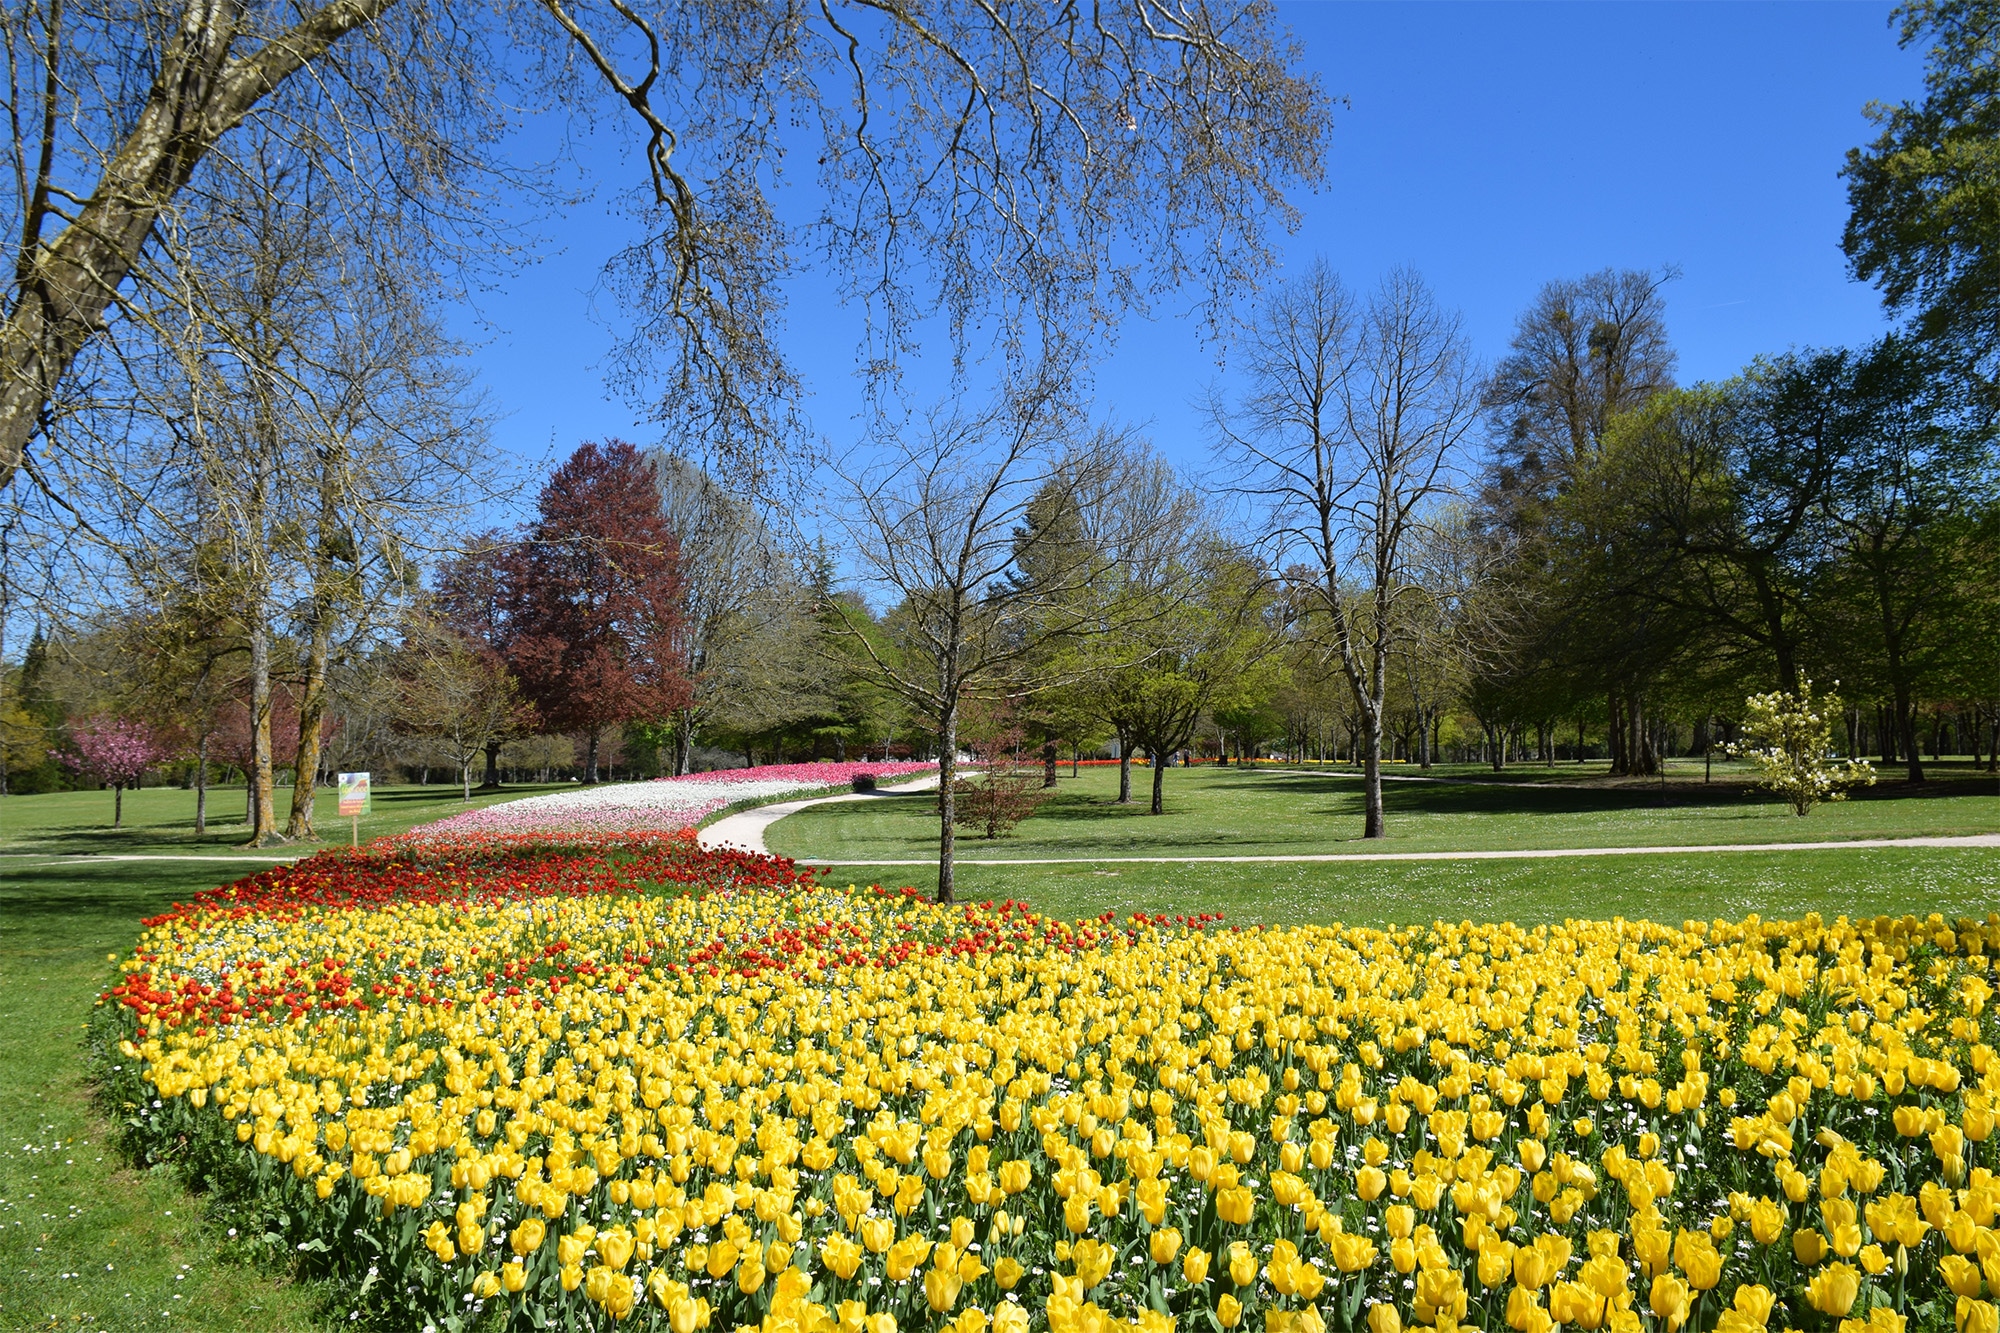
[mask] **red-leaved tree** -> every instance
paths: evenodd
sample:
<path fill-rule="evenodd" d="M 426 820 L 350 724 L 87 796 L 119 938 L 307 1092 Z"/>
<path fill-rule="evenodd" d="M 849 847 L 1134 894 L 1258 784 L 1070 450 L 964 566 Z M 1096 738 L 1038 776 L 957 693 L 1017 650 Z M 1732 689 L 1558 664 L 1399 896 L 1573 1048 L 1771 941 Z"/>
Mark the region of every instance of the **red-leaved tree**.
<path fill-rule="evenodd" d="M 677 644 L 680 600 L 676 542 L 661 509 L 652 466 L 630 443 L 583 444 L 551 477 L 538 499 L 536 519 L 520 544 L 505 557 L 499 581 L 507 618 L 506 656 L 543 723 L 554 731 L 582 731 L 587 739 L 586 782 L 597 781 L 600 741 L 605 730 L 631 721 L 662 718 L 685 701 L 689 687 Z"/>
<path fill-rule="evenodd" d="M 50 752 L 54 758 L 77 774 L 110 785 L 114 790 L 114 829 L 122 826 L 122 792 L 128 786 L 136 786 L 146 770 L 171 757 L 167 746 L 150 726 L 137 720 L 90 718 L 72 728 L 72 749 Z"/>

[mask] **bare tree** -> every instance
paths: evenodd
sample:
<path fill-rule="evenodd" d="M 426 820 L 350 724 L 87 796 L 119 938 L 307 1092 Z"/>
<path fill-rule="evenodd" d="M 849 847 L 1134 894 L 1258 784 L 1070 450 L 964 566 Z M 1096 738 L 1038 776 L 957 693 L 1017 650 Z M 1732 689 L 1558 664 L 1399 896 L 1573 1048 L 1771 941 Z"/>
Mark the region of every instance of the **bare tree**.
<path fill-rule="evenodd" d="M 1318 179 L 1329 105 L 1266 4 L 1169 6 L 1142 0 L 1084 10 L 1019 3 L 936 7 L 899 0 L 830 0 L 814 7 L 720 0 L 648 7 L 619 0 L 547 0 L 473 7 L 430 0 L 329 0 L 311 4 L 29 0 L 0 14 L 13 169 L 0 220 L 14 247 L 0 322 L 0 486 L 6 486 L 63 402 L 65 384 L 94 345 L 144 329 L 129 303 L 152 284 L 157 230 L 192 183 L 255 125 L 321 153 L 343 173 L 343 191 L 439 254 L 477 255 L 494 200 L 538 183 L 491 152 L 520 97 L 588 115 L 608 105 L 635 122 L 647 168 L 633 210 L 642 236 L 610 271 L 640 317 L 620 366 L 635 394 L 716 454 L 753 454 L 782 433 L 796 381 L 774 341 L 793 237 L 771 197 L 793 124 L 818 127 L 821 202 L 801 236 L 825 254 L 870 314 L 862 361 L 877 383 L 892 374 L 922 318 L 942 315 L 958 335 L 989 327 L 1010 344 L 1048 327 L 1104 320 L 1160 289 L 1198 275 L 1217 309 L 1268 260 L 1267 226 L 1295 221 L 1283 191 Z"/>
<path fill-rule="evenodd" d="M 1611 420 L 1672 385 L 1676 359 L 1665 327 L 1662 288 L 1679 274 L 1671 267 L 1656 271 L 1606 269 L 1580 278 L 1550 281 L 1518 320 L 1509 355 L 1499 361 L 1485 389 L 1483 405 L 1491 416 L 1492 458 L 1487 481 L 1487 503 L 1515 527 L 1534 523 L 1541 507 L 1565 490 L 1593 457 Z"/>
<path fill-rule="evenodd" d="M 1415 272 L 1391 272 L 1368 303 L 1356 304 L 1323 262 L 1274 293 L 1252 325 L 1244 347 L 1245 392 L 1233 406 L 1219 395 L 1211 403 L 1219 451 L 1234 472 L 1236 489 L 1262 512 L 1274 569 L 1302 565 L 1309 575 L 1293 586 L 1325 633 L 1323 653 L 1344 675 L 1359 712 L 1365 781 L 1365 838 L 1384 837 L 1381 778 L 1384 713 L 1396 651 L 1407 630 L 1406 606 L 1427 596 L 1411 570 L 1413 540 L 1453 490 L 1458 452 L 1476 420 L 1480 390 L 1458 316 L 1441 309 Z"/>
<path fill-rule="evenodd" d="M 1112 605 L 1093 593 L 1115 570 L 1152 559 L 1164 532 L 1184 515 L 1176 506 L 1151 511 L 1125 504 L 1113 480 L 1132 445 L 1122 433 L 1106 431 L 1073 443 L 1053 376 L 1027 383 L 978 416 L 940 410 L 913 430 L 880 439 L 871 465 L 840 469 L 848 504 L 841 519 L 865 584 L 892 600 L 885 643 L 869 633 L 861 610 L 834 598 L 837 634 L 859 650 L 867 675 L 911 704 L 938 737 L 941 784 L 938 898 L 948 903 L 954 896 L 955 781 L 962 709 L 973 698 L 1012 703 L 1076 679 L 1087 667 L 1074 655 L 1050 651 L 1051 645 L 1099 636 L 1114 639 L 1160 605 L 1135 599 Z M 1075 524 L 1046 529 L 1047 539 L 1037 540 L 1030 510 L 1053 489 L 1079 497 Z"/>
<path fill-rule="evenodd" d="M 781 700 L 810 700 L 816 693 L 818 627 L 809 614 L 811 596 L 799 582 L 779 542 L 747 500 L 733 494 L 696 462 L 657 450 L 651 455 L 663 510 L 678 543 L 683 605 L 682 648 L 691 690 L 687 703 L 673 712 L 673 774 L 688 773 L 697 736 L 716 712 L 768 715 Z"/>
<path fill-rule="evenodd" d="M 355 232 L 352 218 L 324 206 L 324 171 L 281 139 L 253 131 L 240 142 L 246 151 L 210 172 L 159 241 L 158 280 L 127 305 L 143 312 L 149 335 L 106 365 L 87 395 L 76 393 L 51 436 L 62 444 L 32 469 L 36 492 L 54 503 L 51 550 L 79 573 L 72 586 L 109 585 L 157 605 L 199 597 L 232 621 L 246 653 L 251 737 L 249 824 L 253 844 L 278 836 L 271 724 L 274 675 L 297 666 L 298 753 L 288 837 L 310 837 L 331 660 L 396 621 L 416 591 L 418 558 L 450 541 L 467 504 L 495 494 L 477 405 L 428 304 L 433 293 L 381 233 Z"/>

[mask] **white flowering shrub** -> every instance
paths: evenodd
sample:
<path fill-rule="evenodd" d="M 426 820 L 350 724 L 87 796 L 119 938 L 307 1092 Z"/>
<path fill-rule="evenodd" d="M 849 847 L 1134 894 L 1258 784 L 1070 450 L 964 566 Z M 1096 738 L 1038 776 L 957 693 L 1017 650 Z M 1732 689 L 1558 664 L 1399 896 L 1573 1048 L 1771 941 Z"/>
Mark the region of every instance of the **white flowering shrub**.
<path fill-rule="evenodd" d="M 1836 694 L 1815 699 L 1810 681 L 1803 681 L 1797 696 L 1783 690 L 1747 697 L 1743 739 L 1729 748 L 1731 753 L 1750 758 L 1758 767 L 1760 784 L 1784 797 L 1799 817 L 1807 816 L 1817 804 L 1845 799 L 1847 787 L 1874 784 L 1875 772 L 1867 762 L 1840 758 L 1833 751 L 1830 719 L 1840 714 L 1841 702 Z"/>

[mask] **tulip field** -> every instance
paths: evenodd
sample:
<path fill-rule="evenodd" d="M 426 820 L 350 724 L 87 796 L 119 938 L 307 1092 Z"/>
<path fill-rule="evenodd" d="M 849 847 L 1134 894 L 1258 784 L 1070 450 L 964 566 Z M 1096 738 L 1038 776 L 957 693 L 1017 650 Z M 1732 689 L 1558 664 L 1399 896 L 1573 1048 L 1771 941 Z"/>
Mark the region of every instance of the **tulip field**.
<path fill-rule="evenodd" d="M 1073 1333 L 1455 1329 L 1637 1333 L 1995 1333 L 2000 1281 L 2000 1025 L 1993 1002 L 2000 919 L 1903 918 L 1246 928 L 1197 912 L 1054 921 L 1010 900 L 939 907 L 900 891 L 825 882 L 785 861 L 609 834 L 571 850 L 395 843 L 258 872 L 151 918 L 95 1007 L 88 1036 L 105 1088 L 142 1160 L 174 1160 L 335 1292 L 339 1316 L 386 1327 Z"/>
<path fill-rule="evenodd" d="M 890 782 L 936 771 L 935 763 L 890 761 L 767 765 L 645 781 L 587 786 L 483 806 L 419 826 L 403 835 L 403 841 L 433 846 L 466 839 L 484 847 L 503 837 L 531 843 L 553 834 L 665 832 L 694 827 L 708 815 L 745 803 L 824 794 L 849 787 L 859 776 Z"/>

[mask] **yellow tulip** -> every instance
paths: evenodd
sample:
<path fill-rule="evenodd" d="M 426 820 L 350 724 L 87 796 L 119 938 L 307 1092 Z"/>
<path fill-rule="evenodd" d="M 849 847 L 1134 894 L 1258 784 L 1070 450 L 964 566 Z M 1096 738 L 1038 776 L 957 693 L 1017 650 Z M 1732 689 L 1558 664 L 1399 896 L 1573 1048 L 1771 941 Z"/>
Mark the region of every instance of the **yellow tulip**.
<path fill-rule="evenodd" d="M 1826 1316 L 1844 1317 L 1850 1311 L 1859 1293 L 1860 1275 L 1857 1269 L 1847 1263 L 1834 1263 L 1821 1270 L 1807 1283 L 1807 1300 L 1813 1308 Z"/>
<path fill-rule="evenodd" d="M 859 1267 L 863 1257 L 863 1247 L 850 1238 L 836 1233 L 823 1238 L 820 1244 L 821 1257 L 827 1268 L 843 1281 L 851 1279 Z"/>
<path fill-rule="evenodd" d="M 956 1302 L 962 1283 L 955 1270 L 942 1270 L 934 1268 L 926 1272 L 923 1283 L 926 1300 L 931 1310 L 940 1313 L 949 1311 Z"/>
<path fill-rule="evenodd" d="M 1795 1258 L 1802 1264 L 1811 1265 L 1821 1262 L 1828 1254 L 1828 1247 L 1824 1237 L 1816 1231 L 1802 1229 L 1793 1234 L 1793 1249 Z"/>
<path fill-rule="evenodd" d="M 1500 1286 L 1509 1279 L 1513 1271 L 1515 1247 L 1493 1236 L 1488 1236 L 1480 1249 L 1476 1265 L 1477 1277 L 1483 1287 L 1490 1289 Z"/>
<path fill-rule="evenodd" d="M 1664 1321 L 1669 1330 L 1677 1330 L 1686 1321 L 1691 1309 L 1689 1288 L 1670 1273 L 1659 1273 L 1652 1281 L 1649 1297 L 1649 1307 L 1654 1316 Z"/>
<path fill-rule="evenodd" d="M 1149 1238 L 1149 1252 L 1154 1263 L 1163 1265 L 1171 1263 L 1178 1253 L 1182 1242 L 1181 1232 L 1174 1228 L 1165 1228 L 1152 1232 Z"/>
<path fill-rule="evenodd" d="M 1369 1333 L 1402 1333 L 1403 1327 L 1400 1316 L 1395 1306 L 1387 1302 L 1379 1302 L 1369 1307 L 1367 1320 Z"/>
<path fill-rule="evenodd" d="M 1720 1282 L 1723 1259 L 1716 1248 L 1712 1237 L 1706 1232 L 1683 1232 L 1676 1239 L 1673 1258 L 1685 1275 L 1689 1286 L 1698 1292 L 1705 1292 L 1714 1288 Z"/>
<path fill-rule="evenodd" d="M 1210 1254 L 1198 1247 L 1190 1247 L 1183 1261 L 1182 1271 L 1185 1281 L 1191 1285 L 1198 1285 L 1206 1282 L 1210 1265 Z"/>
<path fill-rule="evenodd" d="M 1241 1320 L 1242 1310 L 1240 1301 L 1232 1294 L 1225 1293 L 1219 1299 L 1216 1309 L 1216 1317 L 1223 1328 L 1235 1328 Z"/>
<path fill-rule="evenodd" d="M 1947 1254 L 1938 1260 L 1939 1273 L 1950 1290 L 1958 1297 L 1977 1298 L 1982 1294 L 1982 1274 L 1979 1266 L 1965 1257 L 1955 1254 Z"/>
<path fill-rule="evenodd" d="M 1533 1291 L 1545 1285 L 1554 1275 L 1546 1253 L 1534 1247 L 1525 1245 L 1514 1248 L 1512 1256 L 1512 1268 L 1515 1280 L 1520 1288 Z"/>
<path fill-rule="evenodd" d="M 728 1238 L 711 1245 L 708 1249 L 703 1267 L 711 1279 L 720 1279 L 730 1273 L 736 1267 L 739 1253 L 736 1243 Z"/>
<path fill-rule="evenodd" d="M 2000 1333 L 2000 1307 L 1991 1302 L 1974 1300 L 1960 1297 L 1955 1306 L 1955 1322 L 1957 1333 Z"/>

